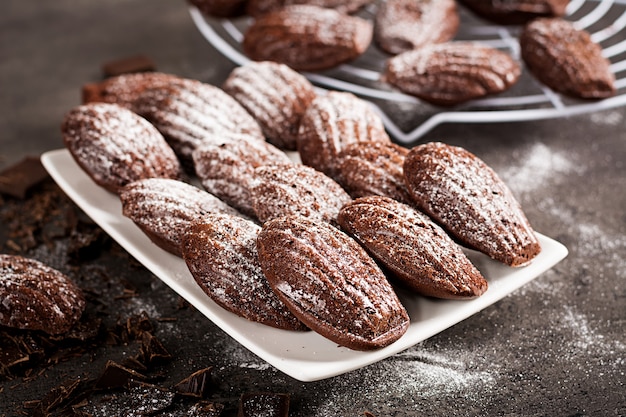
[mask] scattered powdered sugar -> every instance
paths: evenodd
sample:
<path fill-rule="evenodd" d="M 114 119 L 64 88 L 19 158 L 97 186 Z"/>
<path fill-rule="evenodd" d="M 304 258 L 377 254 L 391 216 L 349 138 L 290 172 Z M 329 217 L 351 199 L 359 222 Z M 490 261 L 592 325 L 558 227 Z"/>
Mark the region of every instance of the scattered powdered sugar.
<path fill-rule="evenodd" d="M 559 176 L 566 176 L 572 174 L 583 174 L 584 166 L 571 159 L 571 156 L 555 151 L 551 149 L 543 143 L 536 143 L 522 155 L 516 155 L 515 159 L 521 162 L 518 166 L 511 166 L 506 169 L 499 172 L 499 175 L 506 184 L 513 190 L 518 193 L 530 192 L 545 185 L 547 183 L 558 181 Z"/>
<path fill-rule="evenodd" d="M 623 121 L 623 114 L 619 111 L 613 111 L 609 112 L 593 112 L 590 116 L 592 123 L 599 125 L 616 126 L 620 125 Z"/>
<path fill-rule="evenodd" d="M 591 325 L 586 315 L 577 311 L 574 307 L 568 306 L 564 306 L 564 311 L 560 321 L 564 330 L 570 330 L 573 336 L 573 340 L 571 346 L 576 349 L 570 350 L 570 354 L 579 354 L 594 355 L 600 352 L 618 352 L 616 351 L 626 352 L 626 342 L 619 340 L 613 340 L 597 332 Z M 617 361 L 622 364 L 625 362 L 623 357 Z"/>

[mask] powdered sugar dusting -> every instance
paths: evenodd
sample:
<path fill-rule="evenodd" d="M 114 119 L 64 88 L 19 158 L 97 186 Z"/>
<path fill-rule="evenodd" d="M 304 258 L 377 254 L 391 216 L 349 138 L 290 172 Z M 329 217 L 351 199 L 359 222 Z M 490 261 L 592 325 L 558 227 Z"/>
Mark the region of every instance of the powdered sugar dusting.
<path fill-rule="evenodd" d="M 538 141 L 522 154 L 516 156 L 515 160 L 522 162 L 518 165 L 513 165 L 502 170 L 498 173 L 502 178 L 515 192 L 524 193 L 533 191 L 539 187 L 543 187 L 558 180 L 562 177 L 573 174 L 581 176 L 584 172 L 584 165 L 572 159 L 572 156 L 564 153 L 552 150 L 546 145 Z"/>

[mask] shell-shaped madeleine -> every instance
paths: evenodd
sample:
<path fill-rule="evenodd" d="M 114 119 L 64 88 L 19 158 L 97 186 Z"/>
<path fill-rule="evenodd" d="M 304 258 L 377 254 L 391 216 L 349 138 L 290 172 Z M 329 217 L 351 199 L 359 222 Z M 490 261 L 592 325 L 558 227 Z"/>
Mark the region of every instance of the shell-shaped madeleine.
<path fill-rule="evenodd" d="M 341 13 L 335 10 L 312 5 L 292 5 L 258 16 L 245 33 L 242 45 L 245 54 L 253 60 L 281 62 L 296 70 L 313 71 L 328 69 L 356 58 L 364 52 L 372 41 L 373 25 L 365 19 Z"/>
<path fill-rule="evenodd" d="M 85 308 L 85 300 L 81 289 L 66 275 L 38 261 L 15 255 L 8 255 L 0 254 L 0 309 L 0 324 L 9 327 L 32 330 L 39 330 L 53 335 L 67 332 L 80 318 Z"/>
<path fill-rule="evenodd" d="M 197 187 L 181 181 L 165 179 L 147 179 L 130 183 L 121 190 L 120 197 L 123 215 L 132 220 L 156 245 L 173 254 L 181 257 L 181 248 L 182 238 L 188 227 L 197 222 L 201 221 L 206 215 L 214 213 L 226 213 L 234 215 L 239 215 L 237 211 L 213 195 Z"/>
<path fill-rule="evenodd" d="M 76 162 L 97 184 L 114 193 L 118 193 L 121 188 L 129 183 L 140 179 L 158 177 L 179 179 L 182 172 L 180 164 L 174 152 L 159 132 L 146 120 L 127 109 L 116 104 L 100 103 L 90 103 L 73 108 L 66 114 L 61 128 L 64 142 Z"/>
<path fill-rule="evenodd" d="M 261 140 L 265 140 L 260 127 L 254 118 L 232 97 L 216 86 L 188 79 L 185 83 L 157 87 L 145 90 L 135 104 L 136 111 L 147 119 L 160 131 L 179 157 L 186 168 L 193 167 L 192 154 L 195 149 L 215 135 L 226 137 L 244 134 Z"/>
<path fill-rule="evenodd" d="M 406 203 L 410 203 L 411 199 L 405 184 L 403 170 L 404 159 L 408 153 L 408 149 L 392 143 L 368 141 L 349 144 L 337 155 L 337 168 L 336 181 L 354 198 L 374 195 L 385 196 Z"/>
<path fill-rule="evenodd" d="M 255 182 L 251 190 L 253 208 L 259 221 L 265 222 L 274 218 L 286 215 L 297 215 L 335 224 L 337 215 L 341 207 L 352 199 L 334 180 L 310 167 L 298 164 L 272 165 L 262 166 L 255 169 Z"/>
<path fill-rule="evenodd" d="M 257 245 L 261 267 L 276 294 L 303 323 L 321 335 L 343 346 L 357 350 L 370 350 L 387 346 L 401 337 L 409 327 L 409 317 L 383 273 L 369 255 L 351 238 L 336 228 L 324 222 L 317 222 L 298 216 L 285 216 L 270 221 L 264 224 L 257 238 Z"/>
<path fill-rule="evenodd" d="M 609 97 L 615 94 L 615 77 L 610 68 L 610 61 L 604 57 L 601 46 L 593 41 L 587 31 L 576 29 L 572 23 L 560 18 L 546 18 L 535 20 L 526 25 L 520 36 L 520 42 L 522 58 L 535 77 L 553 90 L 575 97 L 586 99 L 600 99 Z"/>
<path fill-rule="evenodd" d="M 511 266 L 522 266 L 529 263 L 541 250 L 538 240 L 520 205 L 506 185 L 489 166 L 473 154 L 462 148 L 436 142 L 415 146 L 405 158 L 404 171 L 407 186 L 415 204 L 443 227 L 456 239 L 464 245 L 482 252 L 494 259 Z"/>
<path fill-rule="evenodd" d="M 402 53 L 388 60 L 384 74 L 384 79 L 403 92 L 417 97 L 434 105 L 450 106 L 488 95 L 503 92 L 517 82 L 521 73 L 520 65 L 507 53 L 491 47 L 474 42 L 463 42 L 459 41 L 428 45 L 418 49 Z"/>
<path fill-rule="evenodd" d="M 231 206 L 249 216 L 255 217 L 252 200 L 251 191 L 255 178 L 255 168 L 266 165 L 293 164 L 292 160 L 283 151 L 264 141 L 250 139 L 246 136 L 222 139 L 218 137 L 201 145 L 193 153 L 194 169 L 204 188 Z"/>
<path fill-rule="evenodd" d="M 343 207 L 338 216 L 339 225 L 364 247 L 372 257 L 387 268 L 395 277 L 412 290 L 427 296 L 450 299 L 463 299 L 474 298 L 483 294 L 488 289 L 487 281 L 470 261 L 459 246 L 437 225 L 427 216 L 407 205 L 385 197 L 373 196 L 356 199 Z"/>

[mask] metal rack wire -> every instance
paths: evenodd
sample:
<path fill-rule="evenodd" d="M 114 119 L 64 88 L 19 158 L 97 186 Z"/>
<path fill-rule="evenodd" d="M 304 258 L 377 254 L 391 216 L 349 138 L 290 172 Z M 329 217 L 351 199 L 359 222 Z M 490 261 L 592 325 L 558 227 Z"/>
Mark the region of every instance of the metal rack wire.
<path fill-rule="evenodd" d="M 506 93 L 472 101 L 453 108 L 439 108 L 397 91 L 380 81 L 381 72 L 387 56 L 373 46 L 361 57 L 353 62 L 322 73 L 303 73 L 311 82 L 320 87 L 328 89 L 348 91 L 369 100 L 382 117 L 388 131 L 400 143 L 416 142 L 422 136 L 442 123 L 494 123 L 546 119 L 563 117 L 619 107 L 626 104 L 626 6 L 626 0 L 572 0 L 568 6 L 565 18 L 573 22 L 576 27 L 590 32 L 592 39 L 603 47 L 604 56 L 611 61 L 611 69 L 615 75 L 617 93 L 613 97 L 597 101 L 587 101 L 572 99 L 561 95 L 542 85 L 525 71 L 517 85 Z M 193 21 L 203 36 L 221 53 L 235 64 L 242 65 L 250 60 L 241 51 L 241 42 L 245 29 L 250 23 L 250 18 L 228 19 L 215 19 L 205 16 L 194 7 L 190 7 L 190 13 Z M 520 27 L 493 25 L 460 8 L 461 22 L 460 30 L 455 39 L 478 41 L 509 52 L 514 58 L 521 62 L 518 39 Z M 374 5 L 362 11 L 362 18 L 372 18 L 376 10 Z"/>

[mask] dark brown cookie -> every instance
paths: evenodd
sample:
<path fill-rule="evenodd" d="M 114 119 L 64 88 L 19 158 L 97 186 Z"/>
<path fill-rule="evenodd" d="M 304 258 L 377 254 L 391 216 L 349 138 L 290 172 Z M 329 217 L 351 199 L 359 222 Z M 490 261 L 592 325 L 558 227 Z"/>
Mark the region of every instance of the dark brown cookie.
<path fill-rule="evenodd" d="M 186 82 L 145 89 L 135 103 L 136 112 L 145 117 L 160 131 L 179 157 L 185 167 L 191 170 L 193 166 L 192 153 L 200 145 L 218 135 L 225 137 L 244 134 L 261 140 L 265 140 L 260 127 L 254 118 L 232 97 L 219 88 L 212 85 L 192 80 L 186 80 Z"/>
<path fill-rule="evenodd" d="M 305 326 L 293 315 L 274 293 L 262 271 L 259 263 L 256 245 L 257 236 L 261 228 L 254 223 L 241 217 L 225 214 L 212 214 L 204 217 L 201 222 L 190 227 L 183 238 L 182 247 L 183 257 L 194 279 L 206 294 L 221 307 L 246 319 L 278 328 L 290 330 L 306 330 Z"/>
<path fill-rule="evenodd" d="M 255 168 L 266 165 L 293 164 L 292 160 L 284 152 L 264 141 L 254 140 L 246 136 L 239 138 L 222 139 L 217 138 L 202 145 L 193 152 L 194 169 L 204 188 L 231 206 L 245 214 L 252 217 L 256 216 L 252 204 L 251 189 L 255 177 L 254 172 Z"/>
<path fill-rule="evenodd" d="M 181 256 L 182 237 L 190 225 L 200 221 L 209 214 L 216 213 L 226 213 L 234 215 L 239 215 L 237 211 L 211 194 L 192 185 L 180 181 L 165 179 L 147 179 L 134 182 L 124 187 L 119 194 L 122 205 L 122 214 L 130 219 L 158 246 L 174 255 Z"/>
<path fill-rule="evenodd" d="M 336 180 L 348 193 L 353 198 L 375 195 L 384 196 L 406 203 L 411 203 L 411 199 L 405 184 L 403 170 L 404 159 L 410 150 L 393 143 L 370 141 L 350 143 L 337 155 L 336 172 Z"/>
<path fill-rule="evenodd" d="M 180 164 L 174 152 L 154 126 L 141 117 L 127 109 L 114 104 L 100 103 L 91 103 L 76 107 L 67 113 L 61 127 L 64 143 L 77 163 L 97 184 L 114 193 L 118 193 L 121 187 L 129 183 L 140 179 L 158 177 L 180 179 L 182 171 Z"/>
<path fill-rule="evenodd" d="M 264 61 L 266 62 L 250 62 L 233 70 L 223 86 L 224 91 L 231 95 L 256 119 L 268 141 L 279 148 L 289 150 L 296 150 L 296 141 L 300 120 L 306 109 L 316 95 L 312 85 L 305 77 L 283 64 Z"/>
<path fill-rule="evenodd" d="M 129 109 L 135 111 L 134 105 L 137 100 L 146 89 L 166 86 L 178 83 L 185 83 L 184 79 L 171 74 L 156 72 L 147 72 L 143 73 L 138 73 L 124 74 L 108 78 L 102 81 L 83 85 L 82 90 L 82 99 L 83 103 L 102 102 L 120 105 Z"/>
<path fill-rule="evenodd" d="M 370 350 L 387 346 L 401 337 L 409 327 L 409 317 L 384 275 L 377 265 L 353 239 L 329 224 L 297 216 L 284 216 L 265 223 L 257 239 L 259 258 L 262 269 L 276 294 L 303 323 L 321 335 L 343 346 L 357 350 Z"/>
<path fill-rule="evenodd" d="M 0 311 L 0 325 L 21 329 L 34 330 L 39 330 L 53 335 L 65 333 L 80 319 L 85 307 L 85 300 L 81 289 L 64 274 L 38 261 L 15 255 L 0 254 Z"/>
<path fill-rule="evenodd" d="M 381 118 L 366 101 L 361 99 L 350 93 L 332 91 L 315 98 L 308 108 L 301 120 L 298 142 L 298 152 L 303 163 L 325 173 L 331 177 L 336 177 L 337 171 L 335 166 L 338 153 L 346 146 L 354 142 L 377 141 L 387 143 L 392 143 L 386 132 Z"/>
<path fill-rule="evenodd" d="M 278 10 L 259 16 L 246 31 L 242 43 L 243 51 L 251 60 L 281 62 L 296 70 L 313 71 L 328 69 L 357 58 L 368 48 L 372 38 L 373 26 L 369 21 L 333 10 L 310 5 L 285 6 Z"/>
<path fill-rule="evenodd" d="M 437 225 L 427 216 L 407 205 L 385 197 L 372 196 L 357 199 L 343 207 L 338 216 L 338 222 L 342 228 L 363 246 L 373 258 L 386 268 L 399 280 L 410 289 L 426 296 L 449 299 L 466 299 L 478 297 L 486 291 L 488 286 L 487 281 L 470 261 L 459 246 Z"/>
<path fill-rule="evenodd" d="M 460 0 L 460 2 L 479 16 L 497 23 L 507 25 L 514 25 L 523 24 L 536 18 L 545 17 L 555 17 L 564 16 L 569 0 L 509 0 L 505 1 L 497 0 Z"/>
<path fill-rule="evenodd" d="M 299 164 L 281 165 L 262 166 L 255 169 L 255 182 L 251 190 L 252 201 L 254 210 L 259 221 L 264 222 L 274 218 L 290 214 L 298 215 L 335 224 L 337 215 L 341 207 L 351 199 L 347 193 L 333 180 L 315 169 Z"/>
<path fill-rule="evenodd" d="M 433 43 L 441 43 L 452 39 L 456 34 L 459 24 L 459 18 L 455 0 L 386 0 L 385 2 L 381 2 L 375 16 L 374 39 L 379 47 L 390 54 L 397 54 Z"/>
<path fill-rule="evenodd" d="M 593 41 L 588 32 L 576 29 L 571 22 L 557 18 L 549 19 L 536 19 L 527 25 L 520 36 L 521 53 L 524 61 L 529 69 L 538 80 L 555 91 L 574 97 L 588 99 L 600 99 L 609 97 L 615 94 L 615 77 L 610 68 L 610 61 L 604 57 L 601 46 Z"/>
<path fill-rule="evenodd" d="M 416 50 L 405 52 L 389 59 L 384 72 L 384 80 L 407 94 L 413 95 L 427 102 L 442 106 L 449 106 L 505 91 L 518 81 L 521 71 L 519 64 L 505 52 L 474 42 L 449 42 L 438 44 L 428 45 Z"/>
<path fill-rule="evenodd" d="M 373 3 L 373 0 L 248 0 L 246 11 L 252 16 L 258 16 L 267 12 L 274 11 L 286 6 L 292 5 L 305 4 L 334 9 L 339 12 L 349 14 L 357 11 L 366 5 Z"/>
<path fill-rule="evenodd" d="M 416 205 L 441 225 L 457 240 L 468 247 L 482 252 L 494 259 L 511 266 L 522 266 L 528 264 L 541 250 L 540 244 L 521 207 L 510 190 L 490 167 L 474 155 L 463 148 L 433 142 L 414 147 L 406 157 L 404 171 L 407 186 Z"/>

